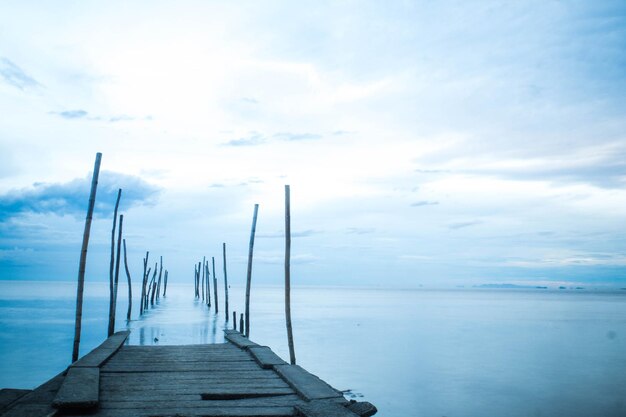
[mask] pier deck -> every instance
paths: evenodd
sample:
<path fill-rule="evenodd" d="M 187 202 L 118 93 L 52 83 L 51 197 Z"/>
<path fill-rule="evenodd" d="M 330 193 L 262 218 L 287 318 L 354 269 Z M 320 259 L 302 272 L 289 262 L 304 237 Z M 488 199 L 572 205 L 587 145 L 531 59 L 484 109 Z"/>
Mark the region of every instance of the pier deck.
<path fill-rule="evenodd" d="M 243 337 L 239 332 L 226 330 L 227 343 L 219 344 L 174 346 L 135 346 L 123 345 L 129 332 L 118 332 L 98 347 L 73 364 L 64 372 L 32 391 L 3 390 L 3 396 L 12 400 L 0 408 L 0 417 L 81 416 L 121 417 L 212 416 L 251 416 L 368 417 L 377 411 L 371 404 L 364 402 L 357 403 L 346 400 L 340 392 L 298 366 L 287 364 L 267 347 L 260 346 Z"/>

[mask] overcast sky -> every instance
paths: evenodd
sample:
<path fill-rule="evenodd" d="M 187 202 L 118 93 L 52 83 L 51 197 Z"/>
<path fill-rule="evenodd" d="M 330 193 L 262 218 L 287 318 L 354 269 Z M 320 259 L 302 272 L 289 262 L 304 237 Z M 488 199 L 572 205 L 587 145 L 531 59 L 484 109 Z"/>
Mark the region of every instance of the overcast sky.
<path fill-rule="evenodd" d="M 232 283 L 243 283 L 253 205 L 260 203 L 254 270 L 255 282 L 282 282 L 284 183 L 292 187 L 293 279 L 296 283 L 403 287 L 471 285 L 489 283 L 626 287 L 626 4 L 622 1 L 540 1 L 337 1 L 331 2 L 233 1 L 53 2 L 3 1 L 0 5 L 0 279 L 76 279 L 91 171 L 96 152 L 104 153 L 87 268 L 88 280 L 108 280 L 108 248 L 116 189 L 123 188 L 122 204 L 132 273 L 140 276 L 142 252 L 164 256 L 172 281 L 192 281 L 194 263 L 204 255 L 216 257 L 221 270 L 221 242 L 227 242 Z"/>

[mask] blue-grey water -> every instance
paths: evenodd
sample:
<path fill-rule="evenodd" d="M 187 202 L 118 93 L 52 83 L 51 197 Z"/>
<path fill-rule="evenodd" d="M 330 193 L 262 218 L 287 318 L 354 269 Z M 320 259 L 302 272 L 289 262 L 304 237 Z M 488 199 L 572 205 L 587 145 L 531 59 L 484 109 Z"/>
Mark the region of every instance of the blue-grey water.
<path fill-rule="evenodd" d="M 626 416 L 626 294 L 577 291 L 505 290 L 396 290 L 332 288 L 295 288 L 293 292 L 293 323 L 298 363 L 339 389 L 348 391 L 348 397 L 372 402 L 378 407 L 380 416 L 431 416 L 436 417 L 495 416 Z M 0 281 L 0 387 L 33 388 L 64 369 L 69 364 L 73 336 L 75 293 L 75 283 Z M 130 344 L 223 343 L 224 315 L 210 312 L 203 303 L 194 301 L 191 286 L 170 284 L 167 296 L 140 319 L 135 305 L 132 322 L 126 323 L 126 286 L 120 286 L 117 330 L 131 328 Z M 282 358 L 288 358 L 282 289 L 275 287 L 253 287 L 251 313 L 251 340 L 272 347 Z M 108 284 L 87 282 L 86 288 L 81 355 L 98 345 L 106 337 Z M 242 312 L 243 294 L 241 288 L 233 287 L 231 291 L 231 309 Z M 223 310 L 223 293 L 219 293 L 220 306 Z"/>

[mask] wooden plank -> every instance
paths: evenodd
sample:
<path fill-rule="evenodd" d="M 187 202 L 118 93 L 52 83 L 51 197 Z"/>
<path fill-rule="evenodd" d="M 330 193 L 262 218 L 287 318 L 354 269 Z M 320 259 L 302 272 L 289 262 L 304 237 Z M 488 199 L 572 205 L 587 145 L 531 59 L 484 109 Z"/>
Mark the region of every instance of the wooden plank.
<path fill-rule="evenodd" d="M 295 410 L 293 406 L 253 407 L 234 407 L 224 408 L 214 407 L 192 408 L 184 408 L 175 406 L 154 408 L 150 407 L 144 407 L 124 409 L 100 409 L 96 416 L 101 417 L 179 417 L 183 416 L 188 417 L 280 417 L 294 416 Z M 73 414 L 74 417 L 93 417 L 93 414 Z"/>
<path fill-rule="evenodd" d="M 274 380 L 260 379 L 235 381 L 235 380 L 226 381 L 214 380 L 207 381 L 202 379 L 173 380 L 161 378 L 155 381 L 147 380 L 113 380 L 109 379 L 105 380 L 100 379 L 100 391 L 104 392 L 108 390 L 127 390 L 131 388 L 134 392 L 168 390 L 166 391 L 176 392 L 172 390 L 192 388 L 199 392 L 203 390 L 216 389 L 239 389 L 250 388 L 254 389 L 259 388 L 284 388 L 292 390 L 286 382 L 279 378 Z"/>
<path fill-rule="evenodd" d="M 152 408 L 166 408 L 171 407 L 173 403 L 180 408 L 239 408 L 243 407 L 252 408 L 278 406 L 293 406 L 306 403 L 296 395 L 291 395 L 251 398 L 228 400 L 202 400 L 197 398 L 189 398 L 185 399 L 179 396 L 171 398 L 169 397 L 155 400 L 151 399 L 141 400 L 117 400 L 101 401 L 100 409 Z"/>
<path fill-rule="evenodd" d="M 54 407 L 61 409 L 82 409 L 95 407 L 98 403 L 99 399 L 99 367 L 70 367 L 64 380 L 52 403 Z"/>
<path fill-rule="evenodd" d="M 370 403 L 365 401 L 366 402 L 354 402 L 347 406 L 351 411 L 361 417 L 370 417 L 377 413 L 377 409 L 374 405 Z"/>
<path fill-rule="evenodd" d="M 109 372 L 131 373 L 150 372 L 182 372 L 198 370 L 207 371 L 226 371 L 230 370 L 237 371 L 254 371 L 260 369 L 258 365 L 253 361 L 243 363 L 241 362 L 221 363 L 207 362 L 203 363 L 201 362 L 157 363 L 140 363 L 125 365 L 106 364 L 103 368 L 104 371 Z"/>
<path fill-rule="evenodd" d="M 301 416 L 308 417 L 358 417 L 358 415 L 352 412 L 352 411 L 341 405 L 326 401 L 311 401 L 311 402 L 294 406 Z"/>
<path fill-rule="evenodd" d="M 248 348 L 252 346 L 260 346 L 255 343 L 251 341 L 238 332 L 236 333 L 229 333 L 225 335 L 225 338 L 236 346 L 242 349 L 244 349 Z"/>
<path fill-rule="evenodd" d="M 115 354 L 125 341 L 130 333 L 129 331 L 120 331 L 108 338 L 99 346 L 71 365 L 73 367 L 97 367 L 101 366 L 114 354 Z"/>
<path fill-rule="evenodd" d="M 32 390 L 4 388 L 0 390 L 0 413 L 10 407 L 10 405 L 20 398 L 29 393 L 33 391 Z"/>
<path fill-rule="evenodd" d="M 282 365 L 287 363 L 273 352 L 269 347 L 265 346 L 252 346 L 248 348 L 248 350 L 252 356 L 261 367 L 265 369 L 271 369 L 275 365 Z"/>
<path fill-rule="evenodd" d="M 218 386 L 205 386 L 201 387 L 191 386 L 176 386 L 162 387 L 158 389 L 141 389 L 137 386 L 124 388 L 120 386 L 113 388 L 109 387 L 106 391 L 101 391 L 100 395 L 104 399 L 109 400 L 113 398 L 130 398 L 134 399 L 149 398 L 157 400 L 162 396 L 175 395 L 192 395 L 199 399 L 204 395 L 209 399 L 219 397 L 242 398 L 256 396 L 269 396 L 295 394 L 294 390 L 289 387 L 259 387 L 247 386 L 241 387 L 216 385 Z"/>
<path fill-rule="evenodd" d="M 285 383 L 274 371 L 259 370 L 252 372 L 243 371 L 233 372 L 224 371 L 220 372 L 194 371 L 162 374 L 158 373 L 149 374 L 147 373 L 115 373 L 103 372 L 101 369 L 100 378 L 101 384 L 111 381 L 120 381 L 120 383 L 139 383 L 143 384 L 152 381 L 156 384 L 166 382 L 179 383 L 183 383 L 187 381 L 204 381 L 211 383 L 218 381 L 229 382 L 239 382 L 244 381 L 252 383 L 276 382 Z"/>
<path fill-rule="evenodd" d="M 50 404 L 26 403 L 18 403 L 2 414 L 2 417 L 52 417 L 56 415 L 58 410 L 54 409 Z"/>
<path fill-rule="evenodd" d="M 274 369 L 296 392 L 308 401 L 319 399 L 342 397 L 342 394 L 320 379 L 297 365 L 275 365 Z"/>

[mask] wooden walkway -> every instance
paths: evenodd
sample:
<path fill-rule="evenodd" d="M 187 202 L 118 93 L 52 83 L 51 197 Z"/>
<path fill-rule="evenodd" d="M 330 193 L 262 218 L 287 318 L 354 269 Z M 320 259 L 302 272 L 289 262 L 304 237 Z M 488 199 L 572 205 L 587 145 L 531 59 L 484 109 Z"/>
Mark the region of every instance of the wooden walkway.
<path fill-rule="evenodd" d="M 219 344 L 175 346 L 134 346 L 124 345 L 129 332 L 117 332 L 101 345 L 70 366 L 68 370 L 33 390 L 0 390 L 0 417 L 91 416 L 111 417 L 250 416 L 367 417 L 376 413 L 376 408 L 369 403 L 349 401 L 338 391 L 298 366 L 287 364 L 267 347 L 257 345 L 244 337 L 239 332 L 226 330 L 227 343 Z"/>

